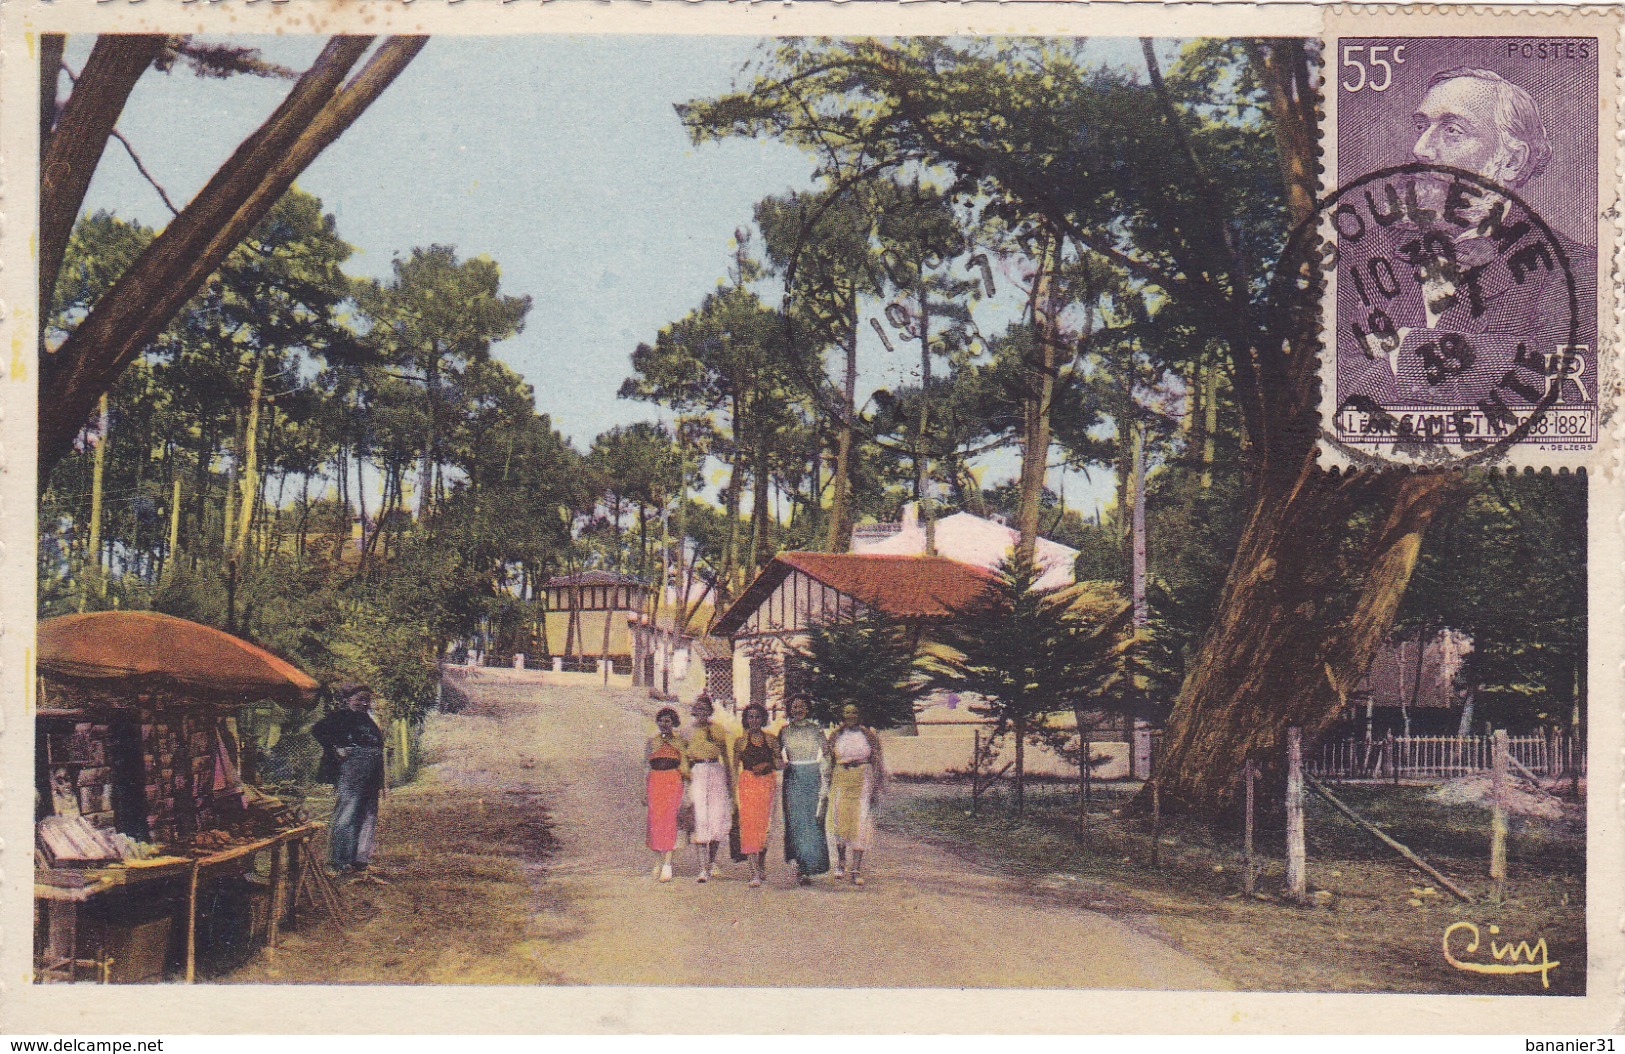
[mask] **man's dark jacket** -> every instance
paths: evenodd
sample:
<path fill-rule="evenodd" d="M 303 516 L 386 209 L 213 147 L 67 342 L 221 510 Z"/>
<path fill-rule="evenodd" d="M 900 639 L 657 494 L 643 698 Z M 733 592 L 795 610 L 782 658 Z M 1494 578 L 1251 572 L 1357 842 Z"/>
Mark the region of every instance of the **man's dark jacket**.
<path fill-rule="evenodd" d="M 341 748 L 367 747 L 382 750 L 384 743 L 383 734 L 367 712 L 342 707 L 327 713 L 311 730 L 313 737 L 322 745 L 324 752 L 318 775 L 318 781 L 337 784 L 342 766 L 337 750 Z"/>

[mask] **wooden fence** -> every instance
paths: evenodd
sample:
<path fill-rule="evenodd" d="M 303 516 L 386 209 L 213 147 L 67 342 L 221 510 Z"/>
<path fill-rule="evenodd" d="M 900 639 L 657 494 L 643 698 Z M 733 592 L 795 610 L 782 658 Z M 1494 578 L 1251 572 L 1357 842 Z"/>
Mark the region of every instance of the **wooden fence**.
<path fill-rule="evenodd" d="M 1494 736 L 1418 736 L 1402 737 L 1390 736 L 1378 739 L 1346 738 L 1324 741 L 1311 751 L 1306 751 L 1305 766 L 1310 774 L 1322 779 L 1441 779 L 1490 771 L 1493 763 Z M 1569 735 L 1550 734 L 1508 737 L 1509 756 L 1534 775 L 1555 776 L 1573 773 L 1575 765 L 1585 772 L 1584 746 Z"/>

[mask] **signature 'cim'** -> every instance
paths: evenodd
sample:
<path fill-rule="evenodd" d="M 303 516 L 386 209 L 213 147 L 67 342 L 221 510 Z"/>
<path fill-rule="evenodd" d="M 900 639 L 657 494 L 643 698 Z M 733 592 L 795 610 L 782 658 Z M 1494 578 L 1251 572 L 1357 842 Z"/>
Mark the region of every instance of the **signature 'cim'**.
<path fill-rule="evenodd" d="M 1458 970 L 1486 974 L 1509 974 L 1540 973 L 1543 987 L 1549 988 L 1549 973 L 1562 964 L 1550 960 L 1545 938 L 1538 938 L 1533 945 L 1526 941 L 1500 943 L 1493 938 L 1500 933 L 1500 926 L 1489 924 L 1488 950 L 1494 962 L 1465 961 L 1456 957 L 1452 950 L 1452 938 L 1459 930 L 1469 935 L 1466 944 L 1459 946 L 1462 954 L 1470 956 L 1478 952 L 1481 942 L 1479 926 L 1471 922 L 1460 921 L 1454 923 L 1445 929 L 1442 940 L 1443 955 L 1447 962 Z"/>

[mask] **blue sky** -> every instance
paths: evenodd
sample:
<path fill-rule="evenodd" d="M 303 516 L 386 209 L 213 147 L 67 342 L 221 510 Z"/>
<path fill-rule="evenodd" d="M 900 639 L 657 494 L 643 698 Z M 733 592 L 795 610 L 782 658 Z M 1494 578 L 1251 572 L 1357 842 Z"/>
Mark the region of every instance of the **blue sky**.
<path fill-rule="evenodd" d="M 724 92 L 761 45 L 752 37 L 560 35 L 434 38 L 381 99 L 304 174 L 299 185 L 322 199 L 357 252 L 347 267 L 352 273 L 386 277 L 392 257 L 431 242 L 452 245 L 464 257 L 486 254 L 500 263 L 505 291 L 534 298 L 524 332 L 494 350 L 536 387 L 537 405 L 580 450 L 611 425 L 661 417 L 658 407 L 616 399 L 633 348 L 697 305 L 725 274 L 735 228 L 750 222 L 753 203 L 767 195 L 811 186 L 812 161 L 796 149 L 776 142 L 732 140 L 693 147 L 673 111 L 673 103 Z M 242 139 L 270 113 L 288 89 L 288 82 L 247 77 L 207 81 L 181 71 L 141 79 L 118 126 L 177 205 L 191 198 Z M 120 146 L 110 143 L 85 205 L 161 227 L 170 215 Z M 324 37 L 235 38 L 263 49 L 266 58 L 297 70 L 310 65 Z M 1139 69 L 1139 41 L 1115 37 L 1090 44 L 1102 62 Z M 1068 478 L 1067 497 L 1092 505 L 1109 490 L 1110 474 L 1096 473 L 1093 482 Z M 66 62 L 81 67 L 90 39 L 71 38 Z M 978 319 L 986 333 L 1002 327 L 998 304 L 988 305 L 995 317 Z M 880 356 L 878 340 L 867 334 L 866 360 Z M 997 464 L 990 477 L 1014 474 Z"/>

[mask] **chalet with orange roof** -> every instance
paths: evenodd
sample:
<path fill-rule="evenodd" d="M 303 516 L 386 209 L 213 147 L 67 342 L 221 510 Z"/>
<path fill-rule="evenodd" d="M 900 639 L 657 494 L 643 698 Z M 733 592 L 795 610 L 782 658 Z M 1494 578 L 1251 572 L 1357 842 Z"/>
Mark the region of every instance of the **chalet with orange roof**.
<path fill-rule="evenodd" d="M 880 610 L 924 634 L 932 623 L 953 617 L 980 602 L 996 579 L 987 570 L 938 556 L 790 552 L 779 554 L 712 625 L 710 634 L 733 640 L 733 704 L 757 702 L 775 711 L 781 708 L 788 689 L 793 691 L 797 675 L 795 651 L 813 626 L 838 614 L 858 609 Z"/>

